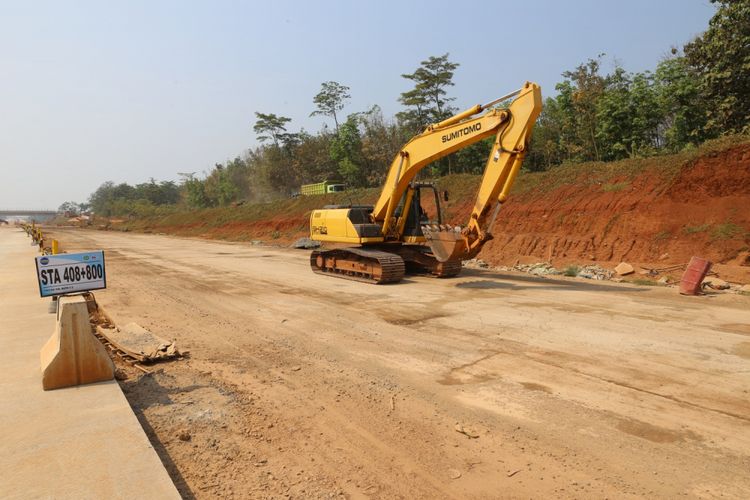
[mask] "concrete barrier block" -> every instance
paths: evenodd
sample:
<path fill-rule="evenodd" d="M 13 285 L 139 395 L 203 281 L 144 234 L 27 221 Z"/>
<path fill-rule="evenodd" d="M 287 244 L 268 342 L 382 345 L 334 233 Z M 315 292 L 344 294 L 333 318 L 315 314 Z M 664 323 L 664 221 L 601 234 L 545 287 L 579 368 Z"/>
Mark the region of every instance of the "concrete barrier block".
<path fill-rule="evenodd" d="M 92 334 L 86 300 L 81 296 L 60 297 L 55 331 L 40 352 L 43 389 L 48 390 L 114 379 L 114 366 L 105 348 Z"/>

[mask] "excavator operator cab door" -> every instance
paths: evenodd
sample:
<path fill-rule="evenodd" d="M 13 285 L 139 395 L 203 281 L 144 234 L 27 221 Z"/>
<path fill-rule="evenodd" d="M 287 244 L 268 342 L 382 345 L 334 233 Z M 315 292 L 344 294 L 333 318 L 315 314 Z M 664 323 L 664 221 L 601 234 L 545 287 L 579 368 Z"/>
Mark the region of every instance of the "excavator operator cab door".
<path fill-rule="evenodd" d="M 433 184 L 423 183 L 417 183 L 410 186 L 403 199 L 408 199 L 408 193 L 412 191 L 411 201 L 404 227 L 403 234 L 404 237 L 423 237 L 421 226 L 431 224 L 442 224 L 442 217 L 440 205 L 440 197 L 437 189 Z"/>

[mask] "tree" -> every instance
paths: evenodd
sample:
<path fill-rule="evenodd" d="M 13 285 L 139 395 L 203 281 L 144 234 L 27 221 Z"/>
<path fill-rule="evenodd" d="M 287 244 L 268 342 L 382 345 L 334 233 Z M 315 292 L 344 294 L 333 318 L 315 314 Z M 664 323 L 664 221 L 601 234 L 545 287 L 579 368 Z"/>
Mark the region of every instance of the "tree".
<path fill-rule="evenodd" d="M 556 99 L 550 97 L 545 100 L 542 112 L 535 125 L 528 154 L 524 164 L 524 168 L 531 171 L 539 171 L 546 170 L 563 162 L 565 150 L 562 141 L 563 134 L 562 130 L 563 124 L 562 114 Z"/>
<path fill-rule="evenodd" d="M 432 56 L 420 63 L 420 67 L 411 74 L 401 74 L 403 78 L 413 81 L 416 85 L 413 89 L 401 94 L 399 101 L 405 106 L 415 108 L 416 117 L 421 123 L 424 119 L 438 121 L 444 119 L 451 114 L 451 110 L 447 103 L 454 100 L 454 98 L 444 97 L 447 95 L 446 88 L 454 85 L 452 79 L 455 71 L 460 64 L 448 61 L 449 53 L 439 56 Z"/>
<path fill-rule="evenodd" d="M 315 183 L 320 181 L 337 177 L 338 166 L 336 162 L 332 159 L 330 154 L 331 144 L 335 135 L 328 133 L 321 133 L 313 135 L 301 131 L 300 136 L 300 143 L 294 150 L 291 161 L 295 176 L 299 179 L 300 184 Z"/>
<path fill-rule="evenodd" d="M 380 107 L 376 105 L 360 115 L 360 122 L 363 128 L 362 139 L 362 155 L 363 167 L 367 180 L 367 185 L 379 186 L 383 183 L 389 167 L 395 156 L 409 137 L 409 132 L 395 122 L 385 120 Z"/>
<path fill-rule="evenodd" d="M 270 114 L 255 112 L 257 120 L 253 128 L 256 134 L 263 134 L 256 137 L 262 142 L 268 140 L 272 140 L 275 146 L 279 147 L 279 142 L 283 137 L 286 130 L 285 124 L 291 122 L 291 118 L 276 115 L 272 113 Z"/>
<path fill-rule="evenodd" d="M 73 215 L 77 215 L 80 210 L 79 204 L 71 201 L 67 201 L 60 205 L 58 209 L 58 212 L 63 214 L 68 213 Z"/>
<path fill-rule="evenodd" d="M 345 101 L 351 97 L 349 93 L 350 88 L 335 81 L 328 81 L 322 83 L 320 92 L 314 97 L 313 102 L 317 105 L 317 110 L 312 112 L 310 116 L 322 115 L 327 116 L 331 116 L 334 120 L 336 133 L 338 134 L 339 126 L 337 119 L 337 112 L 343 109 Z"/>
<path fill-rule="evenodd" d="M 205 196 L 210 206 L 226 206 L 237 198 L 239 191 L 238 186 L 232 181 L 231 177 L 226 168 L 220 164 L 216 164 L 214 169 L 205 180 L 203 184 Z"/>
<path fill-rule="evenodd" d="M 135 193 L 134 198 L 146 200 L 155 205 L 163 205 L 176 204 L 180 198 L 179 188 L 173 181 L 164 181 L 157 183 L 155 179 L 151 178 L 148 183 L 142 183 L 135 186 Z"/>
<path fill-rule="evenodd" d="M 706 122 L 706 107 L 701 90 L 701 81 L 697 73 L 690 69 L 685 58 L 678 56 L 665 59 L 658 64 L 655 73 L 655 83 L 661 114 L 661 126 L 665 148 L 674 153 L 689 144 L 697 145 L 706 138 L 705 128 Z M 674 55 L 678 52 L 675 48 Z"/>
<path fill-rule="evenodd" d="M 451 115 L 454 109 L 447 104 L 455 99 L 447 96 L 446 88 L 454 85 L 452 80 L 455 70 L 460 64 L 448 61 L 449 53 L 439 56 L 432 56 L 421 62 L 419 67 L 413 73 L 400 75 L 404 78 L 414 82 L 414 88 L 401 94 L 399 100 L 407 109 L 397 114 L 397 118 L 403 127 L 415 134 L 431 122 L 439 122 Z M 454 157 L 450 155 L 433 163 L 430 168 L 434 174 L 440 175 L 446 172 L 451 174 Z"/>
<path fill-rule="evenodd" d="M 562 74 L 569 84 L 562 87 L 558 84 L 558 91 L 570 93 L 564 97 L 567 101 L 568 123 L 574 127 L 573 133 L 576 141 L 577 157 L 584 160 L 600 160 L 601 158 L 596 138 L 597 122 L 597 107 L 598 101 L 604 91 L 605 85 L 605 80 L 599 73 L 602 54 L 595 59 L 589 59 L 587 63 L 581 64 L 572 71 L 567 71 Z"/>
<path fill-rule="evenodd" d="M 694 69 L 701 78 L 701 89 L 706 101 L 707 128 L 715 134 L 726 133 L 737 133 L 750 130 L 750 0 L 710 0 L 719 6 L 717 12 L 709 22 L 709 27 L 702 35 L 684 46 L 685 57 L 690 67 Z"/>
<path fill-rule="evenodd" d="M 428 103 L 426 95 L 422 89 L 416 87 L 409 91 L 402 93 L 399 99 L 400 103 L 407 107 L 407 110 L 397 113 L 397 119 L 402 123 L 411 128 L 416 132 L 423 129 L 428 125 L 429 119 L 427 115 L 427 109 Z"/>
<path fill-rule="evenodd" d="M 495 139 L 494 137 L 489 137 L 467 147 L 461 149 L 452 155 L 455 161 L 456 167 L 453 171 L 455 173 L 460 173 L 481 174 L 484 170 Z"/>
<path fill-rule="evenodd" d="M 633 123 L 631 156 L 647 156 L 652 155 L 663 146 L 663 135 L 660 130 L 660 124 L 662 120 L 663 111 L 660 106 L 659 97 L 655 87 L 653 74 L 648 71 L 633 74 L 630 92 L 630 105 Z"/>
<path fill-rule="evenodd" d="M 209 206 L 209 203 L 205 193 L 205 183 L 201 180 L 196 178 L 194 172 L 189 173 L 181 173 L 177 174 L 182 178 L 182 185 L 186 203 L 189 207 L 196 208 L 204 208 Z"/>
<path fill-rule="evenodd" d="M 605 77 L 605 87 L 597 102 L 597 127 L 596 138 L 600 146 L 601 159 L 606 161 L 651 154 L 663 144 L 663 135 L 660 130 L 662 119 L 662 111 L 653 75 L 649 72 L 631 74 L 618 66 L 613 73 Z"/>
<path fill-rule="evenodd" d="M 115 184 L 110 181 L 106 181 L 90 195 L 89 200 L 91 207 L 96 214 L 106 216 L 110 215 L 110 207 L 114 197 Z"/>
<path fill-rule="evenodd" d="M 355 187 L 361 187 L 365 185 L 366 177 L 362 167 L 362 145 L 361 136 L 359 130 L 359 114 L 350 114 L 338 133 L 331 142 L 330 151 L 331 158 L 335 161 L 338 167 L 338 172 L 346 184 Z"/>

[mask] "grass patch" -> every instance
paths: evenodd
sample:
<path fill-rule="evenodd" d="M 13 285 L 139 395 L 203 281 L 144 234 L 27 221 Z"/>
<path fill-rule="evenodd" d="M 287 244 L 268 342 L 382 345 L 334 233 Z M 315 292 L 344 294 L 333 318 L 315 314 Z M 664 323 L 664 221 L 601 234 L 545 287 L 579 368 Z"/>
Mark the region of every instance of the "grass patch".
<path fill-rule="evenodd" d="M 631 183 L 627 182 L 613 183 L 607 183 L 602 186 L 602 191 L 607 192 L 618 192 L 623 190 L 628 187 Z"/>
<path fill-rule="evenodd" d="M 711 236 L 712 240 L 725 240 L 732 239 L 739 236 L 744 236 L 746 233 L 745 229 L 738 225 L 730 222 L 715 225 L 711 232 Z"/>
<path fill-rule="evenodd" d="M 563 276 L 573 277 L 577 276 L 580 271 L 580 267 L 578 266 L 572 265 L 567 267 L 566 267 L 563 272 Z"/>
<path fill-rule="evenodd" d="M 637 279 L 632 280 L 631 284 L 632 283 L 636 285 L 643 286 L 657 286 L 658 282 L 653 280 L 641 278 L 637 278 Z"/>
<path fill-rule="evenodd" d="M 667 239 L 671 236 L 671 232 L 669 231 L 664 230 L 656 234 L 653 239 L 654 242 L 659 242 L 663 241 Z"/>
<path fill-rule="evenodd" d="M 706 223 L 708 224 L 704 224 L 692 226 L 687 226 L 683 227 L 682 232 L 686 235 L 699 233 L 707 231 L 710 227 L 710 224 Z"/>

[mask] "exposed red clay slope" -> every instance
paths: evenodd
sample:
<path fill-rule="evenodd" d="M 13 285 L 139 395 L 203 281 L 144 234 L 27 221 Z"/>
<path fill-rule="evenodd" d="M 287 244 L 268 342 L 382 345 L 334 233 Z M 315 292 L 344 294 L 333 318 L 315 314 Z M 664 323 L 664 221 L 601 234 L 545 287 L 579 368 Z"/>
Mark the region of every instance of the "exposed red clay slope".
<path fill-rule="evenodd" d="M 608 181 L 608 185 L 623 186 L 619 191 L 606 191 L 601 184 L 587 184 L 583 181 L 540 194 L 529 193 L 513 197 L 503 209 L 494 230 L 495 240 L 486 245 L 480 257 L 489 262 L 509 262 L 522 256 L 561 261 L 613 261 L 685 263 L 695 254 L 720 263 L 739 265 L 750 265 L 750 145 L 743 145 L 701 158 L 683 166 L 675 178 L 666 187 L 661 176 L 647 171 L 631 179 L 617 178 Z"/>

